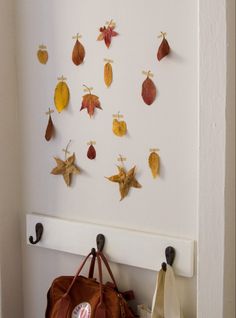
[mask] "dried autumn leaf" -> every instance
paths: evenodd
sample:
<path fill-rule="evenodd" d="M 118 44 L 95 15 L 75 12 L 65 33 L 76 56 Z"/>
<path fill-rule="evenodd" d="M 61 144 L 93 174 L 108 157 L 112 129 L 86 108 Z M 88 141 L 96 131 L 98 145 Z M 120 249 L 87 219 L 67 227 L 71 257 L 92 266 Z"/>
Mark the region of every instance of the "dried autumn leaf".
<path fill-rule="evenodd" d="M 164 36 L 163 39 L 159 47 L 157 54 L 157 58 L 159 61 L 170 53 L 170 47 L 168 43 L 168 42 Z"/>
<path fill-rule="evenodd" d="M 45 134 L 45 138 L 48 142 L 51 139 L 55 131 L 51 116 L 50 114 L 49 116 L 48 124 L 47 126 Z"/>
<path fill-rule="evenodd" d="M 109 48 L 111 43 L 112 37 L 114 37 L 118 35 L 118 34 L 115 30 L 114 32 L 115 27 L 114 23 L 111 21 L 109 25 L 107 27 L 105 26 L 100 28 L 99 31 L 101 32 L 98 37 L 97 40 L 100 41 L 104 40 L 105 44 L 106 44 L 107 48 Z"/>
<path fill-rule="evenodd" d="M 65 108 L 68 106 L 69 100 L 70 95 L 68 86 L 67 85 L 64 81 L 60 81 L 57 85 L 55 89 L 54 98 L 54 102 L 56 109 L 60 112 Z"/>
<path fill-rule="evenodd" d="M 81 65 L 79 64 L 83 63 L 85 55 L 85 51 L 84 47 L 78 39 L 77 39 L 74 46 L 72 53 L 72 60 L 75 65 Z"/>
<path fill-rule="evenodd" d="M 91 160 L 95 159 L 96 157 L 96 151 L 93 145 L 91 144 L 88 149 L 87 153 L 87 157 Z"/>
<path fill-rule="evenodd" d="M 142 97 L 144 101 L 147 105 L 151 105 L 154 101 L 156 97 L 156 93 L 157 93 L 155 85 L 153 81 L 147 76 L 147 77 L 143 83 L 142 86 Z"/>
<path fill-rule="evenodd" d="M 126 135 L 127 131 L 127 126 L 125 121 L 120 121 L 116 119 L 113 120 L 113 124 L 112 128 L 113 132 L 115 135 L 120 137 Z"/>
<path fill-rule="evenodd" d="M 89 115 L 91 118 L 94 114 L 95 107 L 96 108 L 102 109 L 100 104 L 99 97 L 95 95 L 91 94 L 91 92 L 89 92 L 89 93 L 83 96 L 82 105 L 80 111 L 86 108 Z"/>
<path fill-rule="evenodd" d="M 64 180 L 68 187 L 69 186 L 70 186 L 73 173 L 74 174 L 79 174 L 80 172 L 79 168 L 74 164 L 76 157 L 75 159 L 75 154 L 73 153 L 74 154 L 64 161 L 58 158 L 54 158 L 57 164 L 57 165 L 51 172 L 51 174 L 58 175 L 63 175 Z"/>
<path fill-rule="evenodd" d="M 137 188 L 141 188 L 142 187 L 136 179 L 135 176 L 135 166 L 127 172 L 126 171 L 124 167 L 118 166 L 117 166 L 119 173 L 116 175 L 109 177 L 107 177 L 108 180 L 114 182 L 119 183 L 119 189 L 121 197 L 120 200 L 121 200 L 127 196 L 131 187 Z"/>
<path fill-rule="evenodd" d="M 160 165 L 160 159 L 159 155 L 155 152 L 154 151 L 150 153 L 148 161 L 149 162 L 149 166 L 151 170 L 153 177 L 154 178 L 155 178 L 159 175 Z"/>
<path fill-rule="evenodd" d="M 37 52 L 37 56 L 40 63 L 42 64 L 46 64 L 48 60 L 48 52 L 44 49 L 39 49 Z"/>
<path fill-rule="evenodd" d="M 107 62 L 104 66 L 104 81 L 107 87 L 109 87 L 111 85 L 113 78 L 113 72 L 111 63 Z"/>

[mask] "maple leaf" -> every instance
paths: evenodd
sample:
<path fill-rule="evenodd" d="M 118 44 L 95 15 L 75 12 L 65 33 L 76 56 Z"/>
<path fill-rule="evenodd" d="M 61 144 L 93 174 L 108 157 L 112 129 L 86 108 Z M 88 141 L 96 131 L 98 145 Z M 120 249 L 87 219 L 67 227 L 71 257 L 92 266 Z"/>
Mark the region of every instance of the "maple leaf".
<path fill-rule="evenodd" d="M 73 153 L 74 154 L 64 161 L 58 158 L 54 157 L 55 161 L 56 161 L 57 165 L 51 172 L 51 174 L 58 175 L 63 175 L 64 180 L 68 187 L 69 186 L 70 186 L 73 173 L 74 174 L 79 174 L 80 172 L 79 168 L 74 164 L 75 160 L 75 154 Z"/>
<path fill-rule="evenodd" d="M 106 28 L 106 26 L 100 28 L 99 31 L 101 32 L 98 37 L 97 40 L 100 41 L 104 40 L 105 44 L 106 44 L 107 48 L 109 48 L 111 43 L 112 37 L 119 35 L 115 30 L 114 32 L 115 27 L 115 23 L 111 20 Z"/>
<path fill-rule="evenodd" d="M 137 188 L 141 188 L 142 187 L 136 179 L 135 176 L 135 166 L 127 172 L 126 171 L 124 167 L 117 166 L 119 173 L 110 177 L 107 177 L 108 180 L 114 182 L 119 183 L 119 189 L 121 197 L 120 200 L 127 196 L 131 187 Z"/>
<path fill-rule="evenodd" d="M 95 107 L 96 108 L 102 109 L 100 104 L 99 97 L 95 95 L 91 94 L 90 90 L 89 88 L 89 93 L 83 96 L 82 105 L 80 111 L 86 108 L 89 115 L 91 118 L 94 114 Z"/>

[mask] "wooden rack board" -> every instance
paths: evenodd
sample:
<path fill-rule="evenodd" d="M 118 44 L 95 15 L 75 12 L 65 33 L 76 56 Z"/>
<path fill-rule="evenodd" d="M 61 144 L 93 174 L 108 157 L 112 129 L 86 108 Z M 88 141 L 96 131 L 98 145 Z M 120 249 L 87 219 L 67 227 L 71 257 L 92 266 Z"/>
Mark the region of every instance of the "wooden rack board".
<path fill-rule="evenodd" d="M 194 272 L 194 241 L 190 239 L 179 238 L 127 229 L 103 225 L 67 220 L 54 217 L 37 214 L 27 214 L 26 219 L 26 236 L 27 242 L 30 246 L 29 236 L 35 237 L 35 224 L 42 223 L 44 228 L 42 238 L 35 246 L 81 255 L 87 255 L 91 248 L 96 246 L 96 235 L 102 233 L 106 239 L 104 250 L 109 260 L 112 262 L 158 271 L 161 267 L 161 263 L 165 260 L 165 248 L 172 245 L 176 251 L 176 255 L 173 267 L 177 275 L 188 277 L 192 277 Z"/>

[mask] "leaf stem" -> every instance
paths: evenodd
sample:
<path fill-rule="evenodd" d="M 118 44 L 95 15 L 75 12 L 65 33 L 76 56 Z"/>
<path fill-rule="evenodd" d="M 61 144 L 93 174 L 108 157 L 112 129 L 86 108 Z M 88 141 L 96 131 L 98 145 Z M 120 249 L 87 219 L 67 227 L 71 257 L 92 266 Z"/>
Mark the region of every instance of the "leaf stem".
<path fill-rule="evenodd" d="M 91 91 L 89 87 L 83 84 L 83 85 L 89 92 L 90 95 L 91 93 Z"/>

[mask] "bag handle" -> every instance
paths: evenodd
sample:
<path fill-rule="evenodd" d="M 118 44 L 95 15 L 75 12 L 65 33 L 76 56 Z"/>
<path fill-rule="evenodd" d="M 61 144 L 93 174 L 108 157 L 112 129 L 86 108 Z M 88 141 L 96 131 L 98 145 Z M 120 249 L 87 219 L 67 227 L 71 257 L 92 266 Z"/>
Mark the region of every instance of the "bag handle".
<path fill-rule="evenodd" d="M 114 284 L 116 291 L 118 291 L 118 287 L 113 274 L 109 264 L 104 254 L 100 251 L 97 252 L 97 253 L 101 258 L 110 276 L 112 281 Z"/>
<path fill-rule="evenodd" d="M 77 276 L 79 276 L 79 275 L 88 259 L 92 254 L 94 258 L 93 251 L 93 249 L 86 257 L 79 268 L 72 281 L 65 294 L 63 295 L 68 295 L 76 280 Z M 92 260 L 93 262 L 93 259 Z"/>

